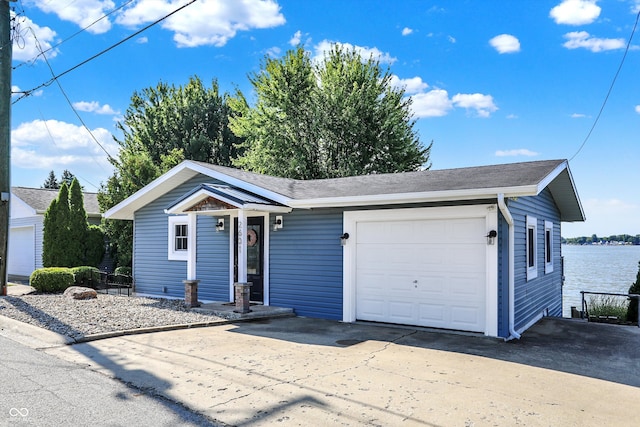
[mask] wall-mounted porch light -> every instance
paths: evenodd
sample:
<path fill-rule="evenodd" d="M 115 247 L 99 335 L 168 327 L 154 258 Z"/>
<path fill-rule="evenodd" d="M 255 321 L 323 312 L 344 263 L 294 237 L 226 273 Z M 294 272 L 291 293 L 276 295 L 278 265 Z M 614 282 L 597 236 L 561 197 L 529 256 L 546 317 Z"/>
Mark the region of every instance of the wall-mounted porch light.
<path fill-rule="evenodd" d="M 340 242 L 342 246 L 345 246 L 347 241 L 348 240 L 350 236 L 349 233 L 344 232 L 340 237 Z"/>
<path fill-rule="evenodd" d="M 486 236 L 488 245 L 492 245 L 495 243 L 495 239 L 497 236 L 497 231 L 495 230 L 491 230 Z"/>
<path fill-rule="evenodd" d="M 276 216 L 274 221 L 273 224 L 273 231 L 276 231 L 283 228 L 283 217 L 281 216 Z"/>
<path fill-rule="evenodd" d="M 215 218 L 216 223 L 215 227 L 216 231 L 223 231 L 224 229 L 224 219 L 222 218 Z"/>

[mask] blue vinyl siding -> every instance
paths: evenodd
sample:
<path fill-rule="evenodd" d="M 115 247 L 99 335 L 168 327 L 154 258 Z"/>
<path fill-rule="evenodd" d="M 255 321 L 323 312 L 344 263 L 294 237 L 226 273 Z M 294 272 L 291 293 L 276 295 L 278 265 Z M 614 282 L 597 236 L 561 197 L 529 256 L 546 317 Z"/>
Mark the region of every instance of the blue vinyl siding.
<path fill-rule="evenodd" d="M 540 195 L 533 197 L 522 197 L 508 202 L 508 206 L 514 218 L 515 226 L 514 252 L 515 256 L 515 326 L 516 330 L 525 326 L 537 316 L 548 311 L 549 316 L 562 316 L 562 310 L 561 240 L 560 215 L 549 189 L 545 189 Z M 535 217 L 537 221 L 537 278 L 527 281 L 526 244 L 526 215 Z M 554 271 L 545 275 L 545 247 L 544 224 L 545 220 L 553 222 L 554 226 L 553 237 L 553 251 Z"/>
<path fill-rule="evenodd" d="M 297 315 L 338 320 L 342 319 L 342 290 L 343 278 L 342 274 L 343 252 L 339 237 L 342 233 L 343 223 L 342 209 L 315 209 L 313 210 L 297 210 L 283 216 L 283 229 L 270 233 L 270 304 L 275 306 L 292 307 Z"/>
<path fill-rule="evenodd" d="M 508 243 L 509 237 L 509 227 L 507 222 L 501 212 L 498 212 L 498 290 L 497 294 L 498 300 L 498 314 L 497 318 L 498 324 L 498 336 L 505 337 L 509 336 L 508 324 L 509 320 L 509 247 Z"/>
<path fill-rule="evenodd" d="M 203 182 L 203 177 L 196 177 L 150 203 L 135 213 L 134 240 L 134 258 L 133 262 L 136 291 L 140 293 L 167 297 L 184 298 L 184 285 L 182 281 L 186 278 L 187 262 L 183 261 L 168 260 L 168 215 L 164 213 L 164 209 L 181 196 Z M 223 231 L 215 233 L 214 218 L 200 215 L 197 220 L 198 236 L 197 269 L 197 278 L 201 280 L 198 291 L 200 300 L 229 300 L 229 274 L 228 227 Z M 222 240 L 226 243 L 223 247 L 214 243 Z M 207 177 L 207 182 L 213 181 Z M 167 292 L 162 291 L 166 286 Z"/>

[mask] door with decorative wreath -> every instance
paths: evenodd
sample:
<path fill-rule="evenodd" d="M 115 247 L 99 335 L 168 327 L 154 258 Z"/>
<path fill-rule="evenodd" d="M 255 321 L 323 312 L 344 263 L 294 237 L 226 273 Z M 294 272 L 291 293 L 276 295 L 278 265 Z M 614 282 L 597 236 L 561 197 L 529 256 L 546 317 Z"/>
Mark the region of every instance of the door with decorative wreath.
<path fill-rule="evenodd" d="M 250 291 L 250 302 L 264 302 L 264 284 L 263 280 L 264 268 L 264 217 L 247 217 L 247 235 L 245 240 L 246 244 L 247 258 L 247 282 L 252 284 Z M 234 282 L 237 282 L 238 262 L 237 250 L 238 242 L 238 221 L 236 217 L 234 224 Z"/>

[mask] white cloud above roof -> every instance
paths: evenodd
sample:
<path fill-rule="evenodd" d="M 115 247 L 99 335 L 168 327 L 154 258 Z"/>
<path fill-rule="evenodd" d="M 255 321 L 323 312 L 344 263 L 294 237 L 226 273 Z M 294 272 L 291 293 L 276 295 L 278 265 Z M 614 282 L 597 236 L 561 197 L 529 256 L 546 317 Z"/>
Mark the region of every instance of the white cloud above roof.
<path fill-rule="evenodd" d="M 12 146 L 11 159 L 13 166 L 28 169 L 37 169 L 44 168 L 49 169 L 64 168 L 68 169 L 77 176 L 81 176 L 85 172 L 89 175 L 96 166 L 108 172 L 112 170 L 106 155 L 82 126 L 55 120 L 34 120 L 30 122 L 22 123 L 16 128 L 11 131 Z M 113 140 L 111 132 L 103 128 L 96 128 L 91 131 L 98 141 L 113 155 L 118 154 L 118 146 Z"/>
<path fill-rule="evenodd" d="M 110 30 L 112 25 L 108 17 L 103 19 L 104 16 L 115 8 L 115 3 L 111 0 L 86 0 L 73 2 L 67 1 L 50 1 L 32 0 L 27 3 L 35 5 L 41 10 L 46 13 L 53 13 L 63 20 L 75 23 L 82 28 L 88 27 L 87 31 L 93 34 L 101 34 Z"/>
<path fill-rule="evenodd" d="M 292 46 L 296 46 L 301 43 L 302 34 L 300 30 L 297 30 L 289 41 L 288 43 Z"/>
<path fill-rule="evenodd" d="M 433 89 L 433 90 L 412 95 L 412 103 L 411 107 L 416 118 L 439 117 L 447 115 L 453 107 L 453 105 L 446 90 L 440 89 Z"/>
<path fill-rule="evenodd" d="M 515 53 L 520 51 L 520 43 L 518 39 L 514 36 L 509 34 L 502 34 L 492 38 L 489 42 L 492 47 L 500 54 L 511 53 Z"/>
<path fill-rule="evenodd" d="M 403 88 L 407 94 L 413 94 L 417 93 L 422 92 L 430 86 L 421 79 L 423 78 L 417 76 L 412 78 L 405 79 L 401 79 L 395 75 L 391 75 L 391 85 L 396 88 Z"/>
<path fill-rule="evenodd" d="M 402 35 L 405 36 L 409 35 L 413 33 L 413 29 L 412 29 L 408 27 L 404 27 L 402 31 Z"/>
<path fill-rule="evenodd" d="M 494 112 L 498 110 L 498 108 L 495 104 L 492 96 L 478 93 L 472 94 L 457 94 L 452 97 L 452 101 L 455 106 L 467 109 L 468 110 L 474 110 L 478 117 L 482 117 L 485 118 L 490 116 Z"/>
<path fill-rule="evenodd" d="M 583 25 L 592 23 L 600 16 L 601 8 L 596 4 L 597 0 L 563 0 L 560 4 L 552 8 L 549 15 L 557 24 L 576 25 Z"/>
<path fill-rule="evenodd" d="M 321 60 L 327 52 L 329 52 L 334 45 L 337 45 L 348 51 L 354 50 L 365 60 L 372 58 L 379 61 L 382 64 L 388 64 L 390 65 L 397 61 L 397 58 L 393 57 L 388 53 L 382 51 L 375 47 L 372 48 L 359 46 L 348 43 L 335 42 L 325 39 L 316 45 L 314 54 L 312 59 L 315 61 Z"/>
<path fill-rule="evenodd" d="M 501 157 L 512 157 L 523 156 L 532 157 L 537 156 L 540 154 L 539 153 L 532 151 L 528 149 L 511 149 L 509 150 L 497 150 L 495 153 L 496 156 Z"/>
<path fill-rule="evenodd" d="M 636 113 L 640 114 L 640 105 L 636 105 L 635 107 L 635 111 Z"/>
<path fill-rule="evenodd" d="M 221 2 L 214 0 L 202 0 L 188 6 L 184 9 L 168 18 L 160 24 L 162 28 L 174 32 L 174 40 L 179 47 L 215 46 L 219 47 L 223 46 L 240 31 L 247 31 L 253 29 L 273 28 L 282 25 L 286 22 L 284 15 L 280 11 L 280 7 L 274 0 L 246 0 L 231 2 Z M 176 9 L 175 2 L 164 0 L 140 0 L 131 7 L 123 11 L 117 19 L 118 24 L 133 27 L 138 27 L 152 22 Z"/>
<path fill-rule="evenodd" d="M 113 110 L 113 108 L 107 104 L 102 105 L 96 101 L 82 101 L 73 103 L 73 107 L 80 111 L 86 112 L 90 112 L 103 115 L 114 115 L 121 114 L 117 111 Z"/>
<path fill-rule="evenodd" d="M 587 31 L 578 31 L 576 32 L 571 32 L 564 35 L 564 38 L 568 40 L 562 45 L 568 49 L 576 49 L 583 48 L 593 52 L 597 52 L 620 49 L 624 48 L 626 44 L 625 40 L 621 38 L 615 39 L 599 38 L 591 36 Z"/>

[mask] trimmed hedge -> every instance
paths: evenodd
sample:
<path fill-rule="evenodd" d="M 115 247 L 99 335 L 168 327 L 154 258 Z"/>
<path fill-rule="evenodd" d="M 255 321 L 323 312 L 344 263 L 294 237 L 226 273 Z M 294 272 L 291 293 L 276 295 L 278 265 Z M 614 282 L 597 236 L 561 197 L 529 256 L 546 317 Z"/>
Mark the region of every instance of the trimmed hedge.
<path fill-rule="evenodd" d="M 90 266 L 81 266 L 79 267 L 75 267 L 70 269 L 74 277 L 74 282 L 76 286 L 93 287 L 100 279 L 100 271 L 98 268 Z"/>
<path fill-rule="evenodd" d="M 114 270 L 114 274 L 117 275 L 123 275 L 132 276 L 132 268 L 130 267 L 126 267 L 122 266 L 124 267 L 118 267 Z"/>
<path fill-rule="evenodd" d="M 49 267 L 35 270 L 31 275 L 29 281 L 30 285 L 40 292 L 47 293 L 55 293 L 62 292 L 69 287 L 74 285 L 74 275 L 71 269 L 63 267 Z"/>

